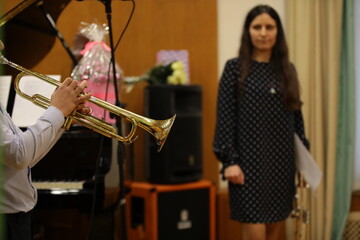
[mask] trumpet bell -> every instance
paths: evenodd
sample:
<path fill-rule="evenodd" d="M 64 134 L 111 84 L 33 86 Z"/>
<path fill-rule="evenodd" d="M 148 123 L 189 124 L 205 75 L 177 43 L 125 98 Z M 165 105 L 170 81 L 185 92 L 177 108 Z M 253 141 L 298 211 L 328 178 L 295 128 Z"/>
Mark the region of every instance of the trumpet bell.
<path fill-rule="evenodd" d="M 175 114 L 174 116 L 168 119 L 164 120 L 150 120 L 151 124 L 149 124 L 149 128 L 148 132 L 154 136 L 157 144 L 158 146 L 158 152 L 160 152 L 170 132 L 172 126 L 175 120 L 176 116 Z"/>

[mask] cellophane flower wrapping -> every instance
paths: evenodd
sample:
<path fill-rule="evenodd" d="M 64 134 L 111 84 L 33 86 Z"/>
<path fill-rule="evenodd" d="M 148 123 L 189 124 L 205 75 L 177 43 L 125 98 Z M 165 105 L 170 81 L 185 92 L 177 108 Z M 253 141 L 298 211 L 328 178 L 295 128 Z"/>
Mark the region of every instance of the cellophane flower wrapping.
<path fill-rule="evenodd" d="M 89 39 L 80 53 L 82 58 L 74 68 L 71 75 L 72 78 L 79 81 L 87 80 L 87 92 L 91 91 L 93 96 L 114 104 L 116 100 L 114 84 L 117 84 L 122 75 L 122 70 L 116 63 L 116 78 L 114 79 L 111 61 L 111 49 L 104 41 L 105 35 L 108 35 L 108 28 L 104 23 L 103 25 L 96 23 L 82 23 L 79 33 Z M 93 116 L 102 119 L 111 124 L 115 124 L 115 119 L 110 117 L 110 113 L 92 103 L 87 103 L 87 105 L 93 109 Z"/>

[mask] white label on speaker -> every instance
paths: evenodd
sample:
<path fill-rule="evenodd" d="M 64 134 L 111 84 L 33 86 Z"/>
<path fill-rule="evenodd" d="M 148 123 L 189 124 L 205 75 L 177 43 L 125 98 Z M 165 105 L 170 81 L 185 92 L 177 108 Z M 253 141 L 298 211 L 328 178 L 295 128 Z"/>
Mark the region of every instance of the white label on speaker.
<path fill-rule="evenodd" d="M 189 219 L 189 211 L 187 209 L 183 209 L 182 211 L 181 209 L 180 216 L 180 220 L 177 225 L 178 229 L 178 230 L 182 230 L 189 229 L 192 227 L 192 223 Z"/>

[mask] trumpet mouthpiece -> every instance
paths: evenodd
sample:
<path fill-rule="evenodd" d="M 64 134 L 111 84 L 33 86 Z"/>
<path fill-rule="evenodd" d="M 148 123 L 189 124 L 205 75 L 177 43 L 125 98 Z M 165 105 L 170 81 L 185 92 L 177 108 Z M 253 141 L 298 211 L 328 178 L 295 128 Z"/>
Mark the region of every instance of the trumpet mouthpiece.
<path fill-rule="evenodd" d="M 4 45 L 2 41 L 0 39 L 0 51 L 3 51 L 4 47 Z"/>

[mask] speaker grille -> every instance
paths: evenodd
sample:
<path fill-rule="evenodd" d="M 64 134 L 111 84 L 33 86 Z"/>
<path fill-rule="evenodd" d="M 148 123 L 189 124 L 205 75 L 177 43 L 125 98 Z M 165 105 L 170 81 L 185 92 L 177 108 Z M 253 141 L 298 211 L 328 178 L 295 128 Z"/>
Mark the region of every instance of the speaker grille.
<path fill-rule="evenodd" d="M 148 86 L 145 90 L 145 108 L 147 116 L 154 119 L 163 119 L 168 118 L 176 114 L 177 116 L 167 140 L 161 152 L 156 151 L 157 147 L 153 140 L 147 134 L 145 143 L 147 180 L 150 182 L 163 184 L 182 183 L 196 181 L 202 177 L 202 155 L 201 151 L 202 145 L 202 113 L 201 90 L 200 86 L 194 86 L 154 85 Z"/>

